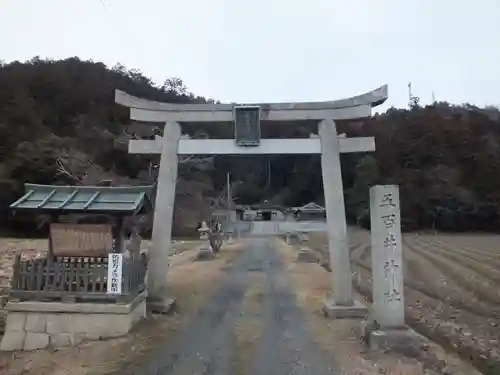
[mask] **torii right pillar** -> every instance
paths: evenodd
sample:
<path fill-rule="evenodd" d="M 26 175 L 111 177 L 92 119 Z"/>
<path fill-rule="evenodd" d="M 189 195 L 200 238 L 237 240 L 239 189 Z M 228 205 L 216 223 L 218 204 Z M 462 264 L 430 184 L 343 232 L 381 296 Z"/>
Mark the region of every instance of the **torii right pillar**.
<path fill-rule="evenodd" d="M 331 120 L 322 120 L 319 126 L 319 133 L 321 144 L 321 159 L 327 222 L 328 243 L 330 262 L 333 275 L 333 299 L 325 299 L 324 310 L 325 315 L 335 318 L 362 318 L 368 315 L 368 308 L 352 298 L 352 278 L 348 240 L 341 168 L 339 143 L 335 122 Z"/>

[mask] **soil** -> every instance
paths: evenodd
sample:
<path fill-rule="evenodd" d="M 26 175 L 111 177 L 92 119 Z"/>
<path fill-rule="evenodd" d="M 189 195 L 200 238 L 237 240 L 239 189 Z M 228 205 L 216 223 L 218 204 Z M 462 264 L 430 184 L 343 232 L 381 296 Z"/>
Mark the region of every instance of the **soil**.
<path fill-rule="evenodd" d="M 246 241 L 244 250 L 227 271 L 215 292 L 177 338 L 161 344 L 158 350 L 148 361 L 148 367 L 142 366 L 136 369 L 122 368 L 119 374 L 153 374 L 176 375 L 199 374 L 228 375 L 249 373 L 254 374 L 338 374 L 339 372 L 332 360 L 318 350 L 305 329 L 303 314 L 296 304 L 294 296 L 288 284 L 285 269 L 276 251 L 267 240 L 260 239 Z M 254 331 L 250 337 L 245 336 L 250 330 Z"/>
<path fill-rule="evenodd" d="M 322 315 L 322 301 L 331 289 L 331 275 L 318 264 L 297 262 L 298 249 L 275 239 L 248 239 L 243 242 L 224 246 L 211 262 L 194 262 L 198 249 L 192 246 L 173 256 L 168 276 L 172 294 L 178 298 L 178 311 L 169 316 L 155 315 L 142 322 L 128 336 L 109 340 L 83 343 L 77 346 L 56 351 L 42 350 L 26 353 L 0 354 L 0 373 L 7 375 L 102 374 L 173 375 L 214 374 L 310 374 L 361 375 L 376 374 L 435 375 L 453 367 L 458 375 L 478 375 L 476 371 L 437 346 L 430 344 L 427 358 L 413 358 L 400 354 L 368 352 L 361 338 L 360 320 L 330 320 Z"/>
<path fill-rule="evenodd" d="M 464 359 L 471 362 L 484 374 L 493 375 L 500 374 L 500 294 L 498 286 L 500 279 L 500 249 L 497 245 L 500 237 L 496 235 L 465 235 L 423 234 L 413 233 L 403 235 L 403 246 L 406 316 L 407 323 L 420 333 L 439 343 L 448 350 L 457 353 Z M 359 292 L 367 299 L 371 299 L 371 265 L 370 232 L 352 228 L 349 232 L 351 247 L 351 260 L 353 268 L 353 281 Z M 325 234 L 315 234 L 310 236 L 308 245 L 314 248 L 322 258 L 327 258 L 327 244 Z"/>
<path fill-rule="evenodd" d="M 282 243 L 277 245 L 287 265 L 287 272 L 290 276 L 297 296 L 298 305 L 306 312 L 307 325 L 315 341 L 330 355 L 334 355 L 344 374 L 354 375 L 375 374 L 402 374 L 406 375 L 429 374 L 452 374 L 473 375 L 481 374 L 467 363 L 459 359 L 457 355 L 446 352 L 439 346 L 430 341 L 424 351 L 417 348 L 416 352 L 406 353 L 385 353 L 368 351 L 363 339 L 360 320 L 354 319 L 325 319 L 322 310 L 324 298 L 330 294 L 332 282 L 332 274 L 320 266 L 320 262 L 316 264 L 297 262 L 297 250 L 300 246 L 291 247 Z M 365 303 L 371 308 L 370 303 L 361 295 L 355 292 L 355 298 Z"/>

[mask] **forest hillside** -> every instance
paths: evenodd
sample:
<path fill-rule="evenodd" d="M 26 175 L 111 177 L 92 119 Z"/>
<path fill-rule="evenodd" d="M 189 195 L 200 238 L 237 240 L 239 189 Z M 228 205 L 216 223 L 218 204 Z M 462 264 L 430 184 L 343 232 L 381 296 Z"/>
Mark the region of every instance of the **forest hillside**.
<path fill-rule="evenodd" d="M 213 101 L 188 92 L 181 79 L 171 78 L 158 86 L 141 72 L 118 65 L 110 69 L 101 63 L 71 58 L 57 61 L 35 58 L 24 63 L 18 62 L 0 64 L 0 229 L 11 234 L 30 235 L 41 229 L 39 222 L 10 213 L 8 205 L 22 195 L 24 182 L 47 184 L 97 184 L 106 179 L 115 184 L 154 183 L 159 156 L 136 156 L 127 154 L 127 141 L 135 137 L 153 137 L 162 130 L 154 125 L 132 124 L 128 117 L 128 110 L 114 103 L 114 89 L 120 89 L 133 95 L 159 101 L 181 103 L 200 103 Z M 456 106 L 442 102 L 426 107 L 415 106 L 410 109 L 390 109 L 367 120 L 338 123 L 338 130 L 350 136 L 376 136 L 376 149 L 375 153 L 342 155 L 342 162 L 348 221 L 366 224 L 369 219 L 368 206 L 368 187 L 379 183 L 400 185 L 403 224 L 405 230 L 428 228 L 455 231 L 477 230 L 498 231 L 500 223 L 500 112 L 494 108 L 479 108 L 469 105 Z M 324 202 L 319 156 L 278 156 L 194 158 L 181 161 L 177 189 L 175 234 L 190 231 L 202 217 L 219 204 L 224 193 L 226 173 L 230 171 L 236 203 L 256 203 L 265 200 L 276 204 L 301 205 L 311 201 Z M 191 127 L 185 130 L 192 136 L 228 137 L 228 127 L 214 125 L 206 128 Z M 292 137 L 308 136 L 311 128 L 300 125 L 274 129 L 273 136 Z"/>

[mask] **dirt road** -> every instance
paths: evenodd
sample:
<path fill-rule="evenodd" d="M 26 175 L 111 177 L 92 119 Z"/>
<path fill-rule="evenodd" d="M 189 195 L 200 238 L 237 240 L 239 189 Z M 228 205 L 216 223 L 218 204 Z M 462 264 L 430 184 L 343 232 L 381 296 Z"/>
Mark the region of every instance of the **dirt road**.
<path fill-rule="evenodd" d="M 187 375 L 198 374 L 213 375 L 260 374 L 341 374 L 336 365 L 312 341 L 306 329 L 302 312 L 296 304 L 294 295 L 291 291 L 283 265 L 276 251 L 268 240 L 255 238 L 245 241 L 245 249 L 228 270 L 224 279 L 215 293 L 201 309 L 195 318 L 176 339 L 158 345 L 159 349 L 151 359 L 148 366 L 134 373 L 138 375 Z M 262 333 L 255 336 L 255 342 L 245 348 L 237 343 L 242 340 L 234 329 L 242 319 L 253 322 L 254 330 Z M 258 280 L 262 284 L 258 307 L 249 310 L 244 301 L 248 292 Z M 243 366 L 241 362 L 242 358 L 247 358 Z M 241 350 L 247 350 L 252 353 L 242 353 Z"/>

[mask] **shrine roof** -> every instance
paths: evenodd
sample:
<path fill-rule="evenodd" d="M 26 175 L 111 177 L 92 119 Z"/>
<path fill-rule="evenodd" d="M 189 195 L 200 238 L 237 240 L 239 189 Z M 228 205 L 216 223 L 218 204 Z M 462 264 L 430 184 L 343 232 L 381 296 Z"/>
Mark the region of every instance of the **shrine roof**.
<path fill-rule="evenodd" d="M 143 186 L 65 186 L 43 185 L 25 183 L 25 194 L 15 202 L 10 205 L 10 208 L 16 210 L 27 210 L 44 212 L 65 213 L 93 213 L 127 215 L 134 215 L 153 206 L 151 197 L 154 190 L 155 185 Z"/>
<path fill-rule="evenodd" d="M 294 207 L 294 209 L 295 209 L 306 212 L 309 211 L 314 212 L 325 211 L 325 207 L 319 205 L 314 202 L 310 202 L 310 203 L 304 205 L 300 207 Z"/>

